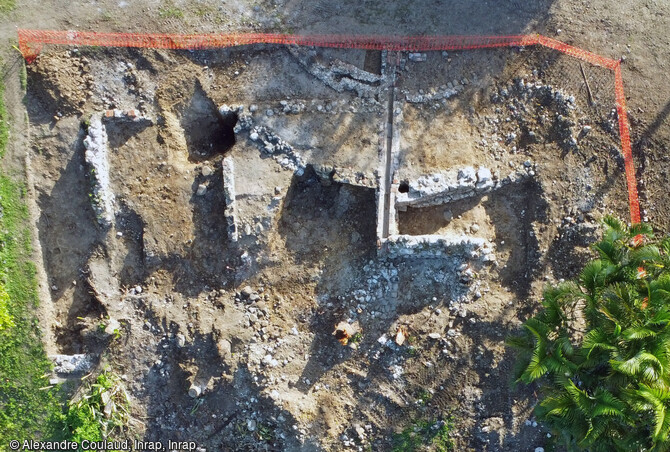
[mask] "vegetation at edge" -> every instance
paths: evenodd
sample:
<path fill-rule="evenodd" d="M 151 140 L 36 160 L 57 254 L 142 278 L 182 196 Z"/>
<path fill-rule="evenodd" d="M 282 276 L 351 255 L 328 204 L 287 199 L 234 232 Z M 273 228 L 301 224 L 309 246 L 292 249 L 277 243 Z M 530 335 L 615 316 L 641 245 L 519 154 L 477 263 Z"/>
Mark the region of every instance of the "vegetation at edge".
<path fill-rule="evenodd" d="M 392 440 L 393 452 L 411 452 L 423 450 L 431 450 L 437 452 L 446 452 L 454 450 L 454 444 L 451 438 L 451 434 L 454 428 L 453 422 L 450 417 L 445 420 L 432 421 L 426 420 L 415 420 L 412 422 L 399 433 L 394 434 Z"/>
<path fill-rule="evenodd" d="M 539 385 L 540 400 L 536 408 L 536 416 L 554 430 L 555 434 L 569 451 L 611 452 L 616 451 L 670 451 L 670 237 L 656 239 L 650 226 L 643 224 L 627 227 L 613 216 L 604 219 L 604 232 L 601 240 L 592 246 L 598 257 L 587 264 L 576 280 L 545 289 L 541 311 L 524 323 L 522 332 L 507 342 L 519 351 L 518 382 Z"/>
<path fill-rule="evenodd" d="M 10 439 L 31 438 L 47 435 L 61 412 L 61 406 L 55 394 L 48 387 L 47 373 L 51 370 L 51 365 L 44 352 L 34 311 L 38 303 L 35 267 L 29 260 L 31 252 L 30 235 L 27 225 L 28 213 L 24 200 L 24 188 L 0 172 L 0 450 L 4 450 Z M 0 101 L 0 156 L 4 155 L 9 135 L 8 118 L 4 103 Z M 0 83 L 0 100 L 5 89 Z"/>
<path fill-rule="evenodd" d="M 16 4 L 15 0 L 0 0 L 0 13 L 6 13 L 10 12 L 15 9 Z"/>
<path fill-rule="evenodd" d="M 86 440 L 93 441 L 110 440 L 118 433 L 122 432 L 128 421 L 130 415 L 129 410 L 129 398 L 118 376 L 108 372 L 103 372 L 96 378 L 95 382 L 84 387 L 83 396 L 77 400 L 70 401 L 66 412 L 60 419 L 59 427 L 54 437 L 57 440 L 66 440 L 80 442 Z"/>

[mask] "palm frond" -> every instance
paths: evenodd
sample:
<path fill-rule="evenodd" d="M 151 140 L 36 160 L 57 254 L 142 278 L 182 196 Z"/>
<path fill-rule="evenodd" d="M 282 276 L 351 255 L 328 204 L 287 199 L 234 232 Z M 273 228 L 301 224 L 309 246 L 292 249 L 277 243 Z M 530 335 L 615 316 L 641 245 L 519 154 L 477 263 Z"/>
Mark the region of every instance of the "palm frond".
<path fill-rule="evenodd" d="M 647 223 L 636 223 L 631 225 L 627 232 L 630 238 L 640 235 L 649 236 L 653 236 L 653 228 Z"/>
<path fill-rule="evenodd" d="M 656 336 L 657 332 L 656 332 L 651 329 L 644 327 L 639 326 L 637 327 L 631 327 L 623 330 L 621 334 L 624 339 L 629 340 L 638 340 Z"/>
<path fill-rule="evenodd" d="M 646 245 L 630 251 L 628 256 L 630 260 L 631 264 L 637 265 L 641 265 L 647 263 L 653 263 L 660 260 L 661 256 L 660 249 L 655 245 Z"/>
<path fill-rule="evenodd" d="M 622 254 L 620 248 L 616 246 L 613 241 L 607 241 L 603 240 L 594 244 L 592 247 L 599 255 L 600 259 L 612 265 L 616 265 L 620 262 Z"/>

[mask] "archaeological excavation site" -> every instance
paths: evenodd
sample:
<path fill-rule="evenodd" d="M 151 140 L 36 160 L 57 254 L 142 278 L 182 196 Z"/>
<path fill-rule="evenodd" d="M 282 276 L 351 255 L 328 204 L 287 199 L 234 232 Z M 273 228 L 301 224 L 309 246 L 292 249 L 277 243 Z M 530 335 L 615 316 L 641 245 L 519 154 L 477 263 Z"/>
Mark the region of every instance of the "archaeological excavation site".
<path fill-rule="evenodd" d="M 257 44 L 206 50 L 181 50 L 47 45 L 27 67 L 27 105 L 30 136 L 28 195 L 36 220 L 41 329 L 55 369 L 50 381 L 76 391 L 83 377 L 107 371 L 118 375 L 129 400 L 129 423 L 121 436 L 151 440 L 195 441 L 200 451 L 392 451 L 403 431 L 420 437 L 449 424 L 454 450 L 461 451 L 532 450 L 546 446 L 551 435 L 533 419 L 533 388 L 514 386 L 514 358 L 504 341 L 535 310 L 545 285 L 574 277 L 586 260 L 605 214 L 628 218 L 629 209 L 612 72 L 542 46 L 420 52 Z"/>

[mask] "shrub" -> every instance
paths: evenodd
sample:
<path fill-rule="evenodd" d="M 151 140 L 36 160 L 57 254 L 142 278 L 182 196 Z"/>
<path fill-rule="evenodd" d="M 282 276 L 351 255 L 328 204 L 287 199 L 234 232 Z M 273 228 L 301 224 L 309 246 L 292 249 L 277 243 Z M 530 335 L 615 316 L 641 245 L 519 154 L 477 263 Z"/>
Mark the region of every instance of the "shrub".
<path fill-rule="evenodd" d="M 592 246 L 599 256 L 587 264 L 577 279 L 545 290 L 540 311 L 524 323 L 522 331 L 518 336 L 508 339 L 508 343 L 519 350 L 518 382 L 539 384 L 541 397 L 536 409 L 536 416 L 553 429 L 569 450 L 607 451 L 670 451 L 670 238 L 655 240 L 650 226 L 639 224 L 629 228 L 610 216 L 604 220 L 603 238 Z"/>

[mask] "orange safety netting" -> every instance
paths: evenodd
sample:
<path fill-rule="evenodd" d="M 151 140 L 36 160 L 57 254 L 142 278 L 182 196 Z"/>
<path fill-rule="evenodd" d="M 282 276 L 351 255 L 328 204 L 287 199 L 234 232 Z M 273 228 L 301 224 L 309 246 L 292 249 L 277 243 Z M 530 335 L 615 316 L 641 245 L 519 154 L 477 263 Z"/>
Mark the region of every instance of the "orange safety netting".
<path fill-rule="evenodd" d="M 79 31 L 55 31 L 18 29 L 19 48 L 27 62 L 32 62 L 45 44 L 63 45 L 179 49 L 210 49 L 255 44 L 271 44 L 400 51 L 423 51 L 460 50 L 539 45 L 553 49 L 591 64 L 612 70 L 615 78 L 615 89 L 619 128 L 628 192 L 631 223 L 639 223 L 641 219 L 634 162 L 633 161 L 620 61 L 600 56 L 551 38 L 539 35 L 488 36 L 377 36 L 355 35 L 295 35 L 264 33 L 198 34 L 159 34 L 103 33 Z"/>

